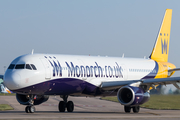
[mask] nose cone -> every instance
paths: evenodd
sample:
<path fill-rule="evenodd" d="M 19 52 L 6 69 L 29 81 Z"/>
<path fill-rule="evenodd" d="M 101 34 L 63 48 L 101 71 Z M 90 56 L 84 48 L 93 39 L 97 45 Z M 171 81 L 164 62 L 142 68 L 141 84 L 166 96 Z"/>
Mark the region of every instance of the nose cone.
<path fill-rule="evenodd" d="M 4 76 L 4 83 L 5 85 L 8 89 L 13 90 L 19 89 L 20 86 L 19 86 L 21 78 L 19 74 L 17 72 L 13 72 L 7 71 L 6 72 Z"/>

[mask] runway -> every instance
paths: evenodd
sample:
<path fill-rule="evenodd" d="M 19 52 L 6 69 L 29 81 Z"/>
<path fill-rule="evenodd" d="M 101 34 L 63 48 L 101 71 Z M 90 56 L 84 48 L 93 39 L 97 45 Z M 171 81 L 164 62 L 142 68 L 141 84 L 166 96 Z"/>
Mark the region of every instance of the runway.
<path fill-rule="evenodd" d="M 16 101 L 16 96 L 0 96 L 0 104 L 7 104 L 11 105 L 14 109 L 15 110 L 5 111 L 0 111 L 0 119 L 13 119 L 11 120 L 18 119 L 25 120 L 30 119 L 34 119 L 38 120 L 47 119 L 55 120 L 57 119 L 70 120 L 68 119 L 77 120 L 75 119 L 82 120 L 89 120 L 91 119 L 96 120 L 103 119 L 107 120 L 118 119 L 131 119 L 136 120 L 143 119 L 152 120 L 150 119 L 167 120 L 171 119 L 175 120 L 179 120 L 180 116 L 180 110 L 155 110 L 145 109 L 141 108 L 140 112 L 136 114 L 132 112 L 128 114 L 129 113 L 124 113 L 124 107 L 118 103 L 109 101 L 101 100 L 98 98 L 75 97 L 70 97 L 67 99 L 73 101 L 75 106 L 74 111 L 73 113 L 67 113 L 69 112 L 61 113 L 58 110 L 58 104 L 61 99 L 59 96 L 51 96 L 48 101 L 40 105 L 36 106 L 36 112 L 32 114 L 30 113 L 25 113 L 25 107 L 27 106 L 21 105 Z"/>

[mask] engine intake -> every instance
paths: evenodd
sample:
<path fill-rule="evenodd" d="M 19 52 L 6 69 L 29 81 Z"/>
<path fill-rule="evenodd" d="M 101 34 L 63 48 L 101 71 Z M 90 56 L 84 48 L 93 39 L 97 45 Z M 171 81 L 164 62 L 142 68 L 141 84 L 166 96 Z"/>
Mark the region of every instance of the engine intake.
<path fill-rule="evenodd" d="M 148 92 L 144 93 L 144 92 L 141 88 L 137 87 L 129 86 L 125 86 L 121 87 L 118 91 L 117 96 L 118 100 L 122 105 L 131 106 L 136 105 L 140 105 L 148 101 L 150 97 L 150 94 Z"/>
<path fill-rule="evenodd" d="M 28 95 L 16 94 L 16 98 L 19 103 L 23 105 L 29 105 L 29 99 Z M 34 105 L 38 105 L 42 103 L 47 101 L 49 98 L 49 96 L 45 95 L 37 95 L 35 100 L 34 98 Z"/>

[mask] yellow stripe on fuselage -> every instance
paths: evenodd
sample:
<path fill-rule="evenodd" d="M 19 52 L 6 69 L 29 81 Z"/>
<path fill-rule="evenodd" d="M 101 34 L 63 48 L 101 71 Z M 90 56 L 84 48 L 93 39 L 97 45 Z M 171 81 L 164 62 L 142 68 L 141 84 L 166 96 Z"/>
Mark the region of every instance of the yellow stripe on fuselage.
<path fill-rule="evenodd" d="M 166 62 L 157 62 L 158 64 L 158 71 L 156 76 L 154 77 L 157 78 L 166 78 L 172 76 L 175 72 L 174 71 L 170 73 L 167 72 L 169 71 L 167 70 L 176 68 L 174 64 Z M 153 89 L 154 88 L 150 87 L 149 90 Z M 160 85 L 155 85 L 156 87 Z"/>
<path fill-rule="evenodd" d="M 158 64 L 158 72 L 156 76 L 154 77 L 157 78 L 165 78 L 169 77 L 175 73 L 173 71 L 170 75 L 168 72 L 169 69 L 173 69 L 176 68 L 174 64 L 166 62 L 157 62 Z"/>

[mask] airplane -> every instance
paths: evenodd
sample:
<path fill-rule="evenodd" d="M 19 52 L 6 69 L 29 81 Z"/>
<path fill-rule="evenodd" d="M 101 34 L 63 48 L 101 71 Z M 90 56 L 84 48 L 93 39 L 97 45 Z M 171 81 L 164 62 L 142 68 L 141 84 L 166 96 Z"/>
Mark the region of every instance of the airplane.
<path fill-rule="evenodd" d="M 14 93 L 12 92 L 5 86 L 4 85 L 2 82 L 0 85 L 0 93 Z"/>
<path fill-rule="evenodd" d="M 3 79 L 3 75 L 0 75 L 0 79 Z"/>
<path fill-rule="evenodd" d="M 1 79 L 0 84 L 0 93 L 13 93 L 13 92 L 9 90 L 5 85 L 4 87 L 3 80 L 3 75 L 0 75 L 0 81 Z"/>
<path fill-rule="evenodd" d="M 12 92 L 16 93 L 16 98 L 19 103 L 26 106 L 25 108 L 25 112 L 30 113 L 35 113 L 35 106 L 47 101 L 50 95 L 59 95 L 63 100 L 59 102 L 58 108 L 60 112 L 73 112 L 74 108 L 74 104 L 72 101 L 68 101 L 68 96 L 113 96 L 117 96 L 119 103 L 124 106 L 124 110 L 126 113 L 130 113 L 132 109 L 134 113 L 138 113 L 140 110 L 140 105 L 148 101 L 150 97 L 150 90 L 155 88 L 159 85 L 173 84 L 177 88 L 179 89 L 178 82 L 180 82 L 180 77 L 171 77 L 175 71 L 180 70 L 179 68 L 176 68 L 174 64 L 168 62 L 170 31 L 171 25 L 172 9 L 166 9 L 166 11 L 154 47 L 150 56 L 148 59 L 140 58 L 111 57 L 90 56 L 74 55 L 46 54 L 28 54 L 20 56 L 14 59 L 9 66 L 4 75 L 4 83 Z"/>

